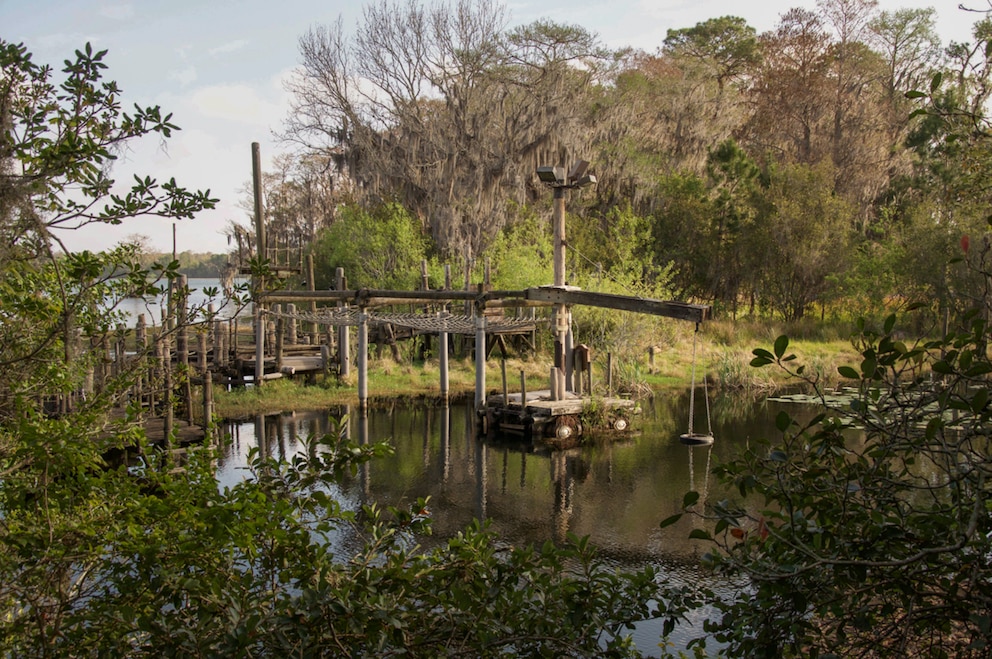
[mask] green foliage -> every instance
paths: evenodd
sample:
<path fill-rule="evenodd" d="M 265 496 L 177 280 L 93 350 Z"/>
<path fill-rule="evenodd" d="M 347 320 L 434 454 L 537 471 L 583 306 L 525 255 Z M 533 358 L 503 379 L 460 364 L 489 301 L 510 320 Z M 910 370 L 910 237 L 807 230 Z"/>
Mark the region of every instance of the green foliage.
<path fill-rule="evenodd" d="M 814 167 L 799 165 L 772 168 L 769 174 L 770 181 L 763 211 L 762 230 L 758 233 L 756 263 L 761 263 L 759 297 L 766 305 L 779 312 L 786 321 L 801 319 L 815 302 L 824 300 L 829 290 L 829 275 L 843 269 L 853 236 L 854 209 L 834 194 L 833 168 L 827 163 Z"/>
<path fill-rule="evenodd" d="M 56 258 L 50 228 L 72 216 L 80 223 L 121 221 L 134 214 L 157 211 L 179 218 L 211 203 L 205 195 L 142 179 L 135 194 L 114 198 L 94 215 L 79 203 L 91 191 L 93 204 L 110 190 L 103 165 L 112 155 L 107 135 L 123 140 L 156 131 L 166 137 L 174 127 L 157 109 L 115 115 L 116 86 L 98 83 L 102 53 L 79 52 L 61 93 L 46 85 L 48 70 L 32 66 L 23 49 L 2 44 L 5 70 L 3 129 L 3 171 L 29 171 L 34 180 L 5 175 L 0 207 L 4 244 L 0 256 L 0 593 L 0 655 L 15 657 L 102 656 L 472 656 L 636 656 L 625 630 L 639 620 L 659 616 L 669 632 L 691 603 L 681 592 L 668 590 L 651 568 L 634 573 L 617 572 L 582 539 L 572 538 L 566 547 L 504 547 L 485 527 L 475 526 L 431 550 L 417 546 L 417 538 L 430 530 L 429 502 L 419 499 L 407 509 L 346 508 L 331 495 L 342 477 L 390 450 L 387 445 L 361 446 L 342 441 L 344 424 L 326 436 L 307 438 L 304 451 L 280 461 L 254 451 L 246 479 L 222 490 L 214 478 L 215 448 L 192 446 L 182 467 L 148 444 L 137 418 L 138 404 L 127 405 L 127 390 L 154 365 L 143 352 L 118 363 L 121 373 L 91 392 L 85 386 L 86 368 L 107 358 L 98 346 L 77 345 L 78 330 L 98 341 L 121 321 L 114 308 L 122 296 L 158 295 L 163 281 L 175 286 L 179 262 L 142 267 L 138 245 L 126 245 L 107 254 L 72 253 Z M 343 259 L 324 264 L 346 266 L 352 285 L 407 286 L 425 249 L 416 222 L 398 206 L 382 206 L 375 214 L 348 208 L 319 246 Z M 108 450 L 127 447 L 143 453 L 147 468 L 132 471 L 109 465 Z M 44 400 L 83 392 L 76 403 L 51 413 Z M 260 278 L 268 274 L 268 262 L 257 258 L 249 265 Z M 31 113 L 21 101 L 47 99 Z"/>
<path fill-rule="evenodd" d="M 160 469 L 156 458 L 139 481 L 122 470 L 76 471 L 39 485 L 37 470 L 18 470 L 0 484 L 5 534 L 0 535 L 0 598 L 8 613 L 0 623 L 0 639 L 11 656 L 107 655 L 112 656 L 379 656 L 411 652 L 419 656 L 633 656 L 637 654 L 622 630 L 633 621 L 658 616 L 671 628 L 690 602 L 679 592 L 666 593 L 653 568 L 634 573 L 616 572 L 582 539 L 572 538 L 566 547 L 503 547 L 485 527 L 473 526 L 432 550 L 419 549 L 414 538 L 430 528 L 429 502 L 419 499 L 407 509 L 380 510 L 374 503 L 354 512 L 343 510 L 328 488 L 368 460 L 391 450 L 387 444 L 360 446 L 341 440 L 344 424 L 329 435 L 305 439 L 305 451 L 284 461 L 252 453 L 250 478 L 221 491 L 214 481 L 211 449 L 194 451 L 183 475 Z M 44 431 L 32 437 L 50 446 L 55 430 Z M 345 555 L 334 554 L 333 546 L 356 547 Z"/>
<path fill-rule="evenodd" d="M 341 209 L 337 218 L 331 226 L 320 231 L 312 249 L 314 257 L 317 289 L 334 287 L 335 269 L 343 266 L 349 288 L 414 289 L 419 282 L 420 262 L 426 256 L 427 242 L 423 235 L 418 221 L 397 203 L 382 204 L 370 211 L 355 205 L 348 205 Z"/>
<path fill-rule="evenodd" d="M 552 269 L 553 265 L 552 258 L 553 250 L 550 223 L 534 215 L 529 215 L 500 230 L 484 254 L 490 261 L 493 288 L 507 290 L 518 290 L 530 287 L 550 284 L 553 280 Z"/>
<path fill-rule="evenodd" d="M 715 545 L 704 561 L 720 573 L 747 577 L 750 586 L 715 604 L 721 614 L 705 626 L 735 656 L 985 656 L 990 639 L 986 593 L 992 577 L 992 510 L 986 505 L 990 494 L 988 430 L 991 426 L 987 376 L 992 370 L 985 348 L 989 327 L 981 317 L 973 314 L 969 325 L 946 339 L 910 344 L 900 341 L 895 316 L 889 316 L 878 333 L 862 324 L 856 342 L 863 361 L 838 369 L 851 383 L 853 393 L 840 404 L 817 388 L 817 378 L 797 364 L 784 335 L 769 349 L 755 349 L 753 367 L 777 366 L 816 389 L 824 412 L 802 426 L 784 411 L 775 422 L 781 435 L 773 442 L 761 442 L 715 470 L 721 480 L 741 495 L 741 501 L 722 500 L 706 511 L 715 524 L 707 535 Z"/>

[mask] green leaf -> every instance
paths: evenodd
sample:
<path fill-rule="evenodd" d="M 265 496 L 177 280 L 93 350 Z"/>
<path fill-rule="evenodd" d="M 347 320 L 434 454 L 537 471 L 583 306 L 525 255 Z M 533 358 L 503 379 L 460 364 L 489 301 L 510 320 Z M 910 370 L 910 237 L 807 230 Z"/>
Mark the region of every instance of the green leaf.
<path fill-rule="evenodd" d="M 776 416 L 775 423 L 777 429 L 781 432 L 785 432 L 791 425 L 793 421 L 791 415 L 784 411 L 780 411 Z"/>
<path fill-rule="evenodd" d="M 971 409 L 975 414 L 979 414 L 987 407 L 989 400 L 988 390 L 984 388 L 979 388 L 976 392 L 971 401 Z"/>
<path fill-rule="evenodd" d="M 780 359 L 784 356 L 789 344 L 789 338 L 785 335 L 780 335 L 775 341 L 773 346 L 774 352 L 776 357 Z"/>
<path fill-rule="evenodd" d="M 860 379 L 859 373 L 853 368 L 847 365 L 838 367 L 838 372 L 842 377 L 855 380 Z"/>
<path fill-rule="evenodd" d="M 677 513 L 666 518 L 659 523 L 659 528 L 665 528 L 672 525 L 676 523 L 680 520 L 683 515 L 682 513 Z"/>
<path fill-rule="evenodd" d="M 688 537 L 691 539 L 712 540 L 711 535 L 706 530 L 700 529 L 693 529 L 690 533 Z"/>
<path fill-rule="evenodd" d="M 699 493 L 695 491 L 690 491 L 685 494 L 683 500 L 683 508 L 688 508 L 697 503 L 700 497 Z"/>

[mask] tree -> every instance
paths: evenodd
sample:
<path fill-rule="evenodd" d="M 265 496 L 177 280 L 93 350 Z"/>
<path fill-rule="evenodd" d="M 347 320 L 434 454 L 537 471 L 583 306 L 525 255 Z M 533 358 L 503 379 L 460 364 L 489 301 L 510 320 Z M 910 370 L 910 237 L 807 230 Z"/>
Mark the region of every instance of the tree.
<path fill-rule="evenodd" d="M 383 511 L 373 504 L 351 513 L 331 496 L 336 481 L 367 460 L 389 451 L 388 445 L 360 446 L 342 440 L 345 425 L 326 436 L 308 438 L 305 452 L 284 460 L 253 453 L 251 475 L 232 488 L 217 488 L 212 446 L 191 447 L 183 471 L 149 446 L 132 407 L 121 422 L 110 420 L 109 409 L 125 401 L 124 390 L 150 365 L 144 360 L 75 407 L 53 411 L 44 407 L 44 397 L 76 388 L 84 360 L 62 358 L 71 342 L 66 320 L 97 335 L 115 322 L 101 295 L 118 289 L 93 284 L 120 271 L 137 250 L 133 244 L 106 255 L 68 253 L 55 258 L 49 228 L 59 222 L 122 221 L 147 210 L 183 216 L 212 203 L 210 196 L 139 179 L 137 193 L 115 197 L 108 174 L 93 164 L 110 158 L 110 145 L 175 126 L 117 112 L 117 87 L 101 81 L 102 53 L 81 50 L 65 69 L 69 81 L 59 88 L 49 83 L 50 69 L 33 65 L 24 48 L 0 42 L 3 65 L 3 192 L 0 216 L 5 243 L 0 265 L 0 561 L 0 645 L 9 656 L 386 656 L 411 653 L 423 656 L 636 656 L 624 629 L 645 617 L 662 616 L 669 630 L 688 604 L 677 592 L 667 593 L 652 569 L 623 574 L 611 569 L 584 540 L 574 538 L 565 546 L 503 548 L 485 528 L 474 527 L 429 551 L 416 545 L 417 534 L 429 530 L 430 510 L 422 499 L 406 510 Z M 104 459 L 108 447 L 141 446 L 149 462 L 135 474 Z M 411 216 L 386 206 L 381 217 L 355 215 L 369 235 L 376 220 L 415 229 Z M 121 292 L 149 292 L 149 271 L 125 268 Z M 351 552 L 337 556 L 331 541 L 349 533 Z M 177 264 L 159 267 L 171 277 Z M 401 242 L 418 232 L 391 236 Z"/>
<path fill-rule="evenodd" d="M 427 242 L 422 235 L 419 223 L 398 204 L 384 204 L 370 212 L 356 205 L 346 206 L 335 223 L 321 231 L 312 247 L 315 262 L 316 284 L 321 289 L 334 287 L 336 267 L 344 268 L 350 288 L 414 289 L 419 281 L 419 264 L 426 255 Z"/>
<path fill-rule="evenodd" d="M 824 412 L 803 426 L 783 412 L 776 422 L 782 436 L 760 444 L 716 470 L 722 482 L 739 490 L 749 503 L 718 502 L 711 511 L 715 519 L 714 549 L 705 560 L 722 573 L 747 576 L 752 586 L 717 604 L 721 617 L 707 624 L 708 631 L 727 643 L 731 654 L 756 657 L 789 656 L 986 656 L 992 635 L 992 602 L 988 595 L 992 566 L 992 511 L 989 507 L 988 392 L 987 324 L 978 313 L 948 338 L 907 344 L 899 339 L 893 315 L 877 333 L 861 325 L 854 341 L 864 359 L 860 365 L 838 369 L 855 393 L 835 404 L 788 352 L 788 338 L 780 336 L 772 350 L 756 349 L 753 366 L 777 365 L 814 388 Z"/>
<path fill-rule="evenodd" d="M 535 194 L 533 177 L 522 174 L 549 162 L 556 164 L 583 139 L 581 124 L 585 91 L 595 79 L 603 56 L 592 35 L 579 27 L 543 21 L 507 30 L 502 7 L 485 0 L 463 0 L 451 6 L 383 2 L 365 6 L 363 19 L 352 38 L 346 37 L 341 24 L 314 28 L 299 40 L 303 64 L 299 75 L 290 85 L 295 105 L 288 121 L 287 136 L 310 149 L 338 156 L 372 205 L 382 200 L 395 200 L 411 210 L 425 225 L 442 251 L 478 255 L 502 226 L 507 201 L 525 202 Z"/>
<path fill-rule="evenodd" d="M 744 19 L 732 16 L 710 19 L 691 28 L 669 30 L 664 42 L 664 50 L 674 56 L 694 59 L 710 67 L 722 91 L 728 82 L 736 81 L 740 84 L 744 84 L 742 80 L 760 60 L 760 52 L 755 30 L 747 24 Z"/>
<path fill-rule="evenodd" d="M 127 142 L 149 135 L 170 136 L 177 127 L 158 106 L 135 106 L 133 113 L 122 111 L 118 85 L 103 79 L 105 51 L 96 52 L 88 45 L 65 64 L 63 81 L 55 83 L 52 68 L 35 64 L 25 46 L 0 40 L 0 248 L 0 293 L 5 316 L 0 329 L 0 420 L 38 407 L 32 397 L 43 391 L 52 395 L 80 389 L 86 363 L 94 357 L 91 349 L 78 345 L 77 328 L 84 328 L 94 335 L 112 329 L 120 319 L 112 313 L 113 303 L 125 296 L 156 293 L 150 272 L 140 265 L 136 246 L 124 246 L 105 254 L 69 253 L 57 232 L 92 224 L 118 224 L 130 218 L 152 215 L 185 219 L 215 204 L 208 191 L 189 192 L 172 180 L 160 183 L 149 177 L 135 176 L 130 189 L 120 190 L 109 171 L 117 153 Z M 174 274 L 174 268 L 158 267 L 159 274 Z"/>
<path fill-rule="evenodd" d="M 762 264 L 759 297 L 764 304 L 780 313 L 785 320 L 798 320 L 804 317 L 814 302 L 821 301 L 829 286 L 829 275 L 842 270 L 851 243 L 854 209 L 832 193 L 834 173 L 828 161 L 816 167 L 794 165 L 773 168 L 769 174 L 770 181 L 761 213 L 766 214 L 760 221 L 761 233 L 752 243 L 760 246 L 756 257 Z"/>

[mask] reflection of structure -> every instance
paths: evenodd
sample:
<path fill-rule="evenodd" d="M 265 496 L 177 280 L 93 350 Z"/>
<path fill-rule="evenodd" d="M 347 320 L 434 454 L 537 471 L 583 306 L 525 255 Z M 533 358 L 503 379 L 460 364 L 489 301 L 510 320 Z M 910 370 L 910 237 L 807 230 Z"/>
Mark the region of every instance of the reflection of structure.
<path fill-rule="evenodd" d="M 554 509 L 552 513 L 554 537 L 556 542 L 563 543 L 567 540 L 573 509 L 573 499 L 575 480 L 584 481 L 588 474 L 588 466 L 578 450 L 560 451 L 552 451 L 550 459 L 551 477 L 554 487 Z"/>
<path fill-rule="evenodd" d="M 450 476 L 450 431 L 451 411 L 449 406 L 446 403 L 441 410 L 440 439 L 440 444 L 442 471 L 442 475 L 441 479 L 442 483 L 447 483 Z"/>
<path fill-rule="evenodd" d="M 479 520 L 485 520 L 488 514 L 487 507 L 487 491 L 488 483 L 487 468 L 488 446 L 486 441 L 476 440 L 475 445 L 475 453 L 476 483 L 477 487 L 476 494 L 476 502 L 477 508 L 476 515 Z"/>
<path fill-rule="evenodd" d="M 705 499 L 708 488 L 709 475 L 712 450 L 712 445 L 705 446 L 706 454 L 706 462 L 704 472 L 704 480 L 700 497 L 700 502 L 705 504 Z M 695 484 L 694 466 L 693 455 L 695 448 L 690 446 L 688 450 L 689 452 L 689 478 L 690 482 L 689 486 L 691 491 L 696 491 Z"/>
<path fill-rule="evenodd" d="M 358 444 L 366 447 L 369 443 L 369 429 L 368 410 L 362 407 L 357 418 L 358 426 Z M 367 500 L 371 497 L 370 474 L 370 465 L 369 461 L 364 461 L 359 468 L 359 475 L 360 489 L 363 500 Z"/>

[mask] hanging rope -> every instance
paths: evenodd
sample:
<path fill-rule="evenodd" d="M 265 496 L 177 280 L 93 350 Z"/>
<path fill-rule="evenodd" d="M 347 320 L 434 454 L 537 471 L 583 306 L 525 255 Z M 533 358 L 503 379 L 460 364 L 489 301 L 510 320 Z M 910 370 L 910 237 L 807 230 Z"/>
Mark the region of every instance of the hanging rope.
<path fill-rule="evenodd" d="M 697 337 L 699 330 L 699 325 L 697 322 L 693 336 L 692 362 L 691 373 L 690 401 L 689 404 L 688 433 L 689 437 L 693 435 L 694 404 L 695 390 L 696 360 Z"/>
<path fill-rule="evenodd" d="M 707 445 L 713 443 L 712 428 L 708 398 L 707 379 L 704 375 L 703 381 L 704 395 L 706 408 L 707 426 L 707 435 L 700 434 L 698 435 L 693 432 L 695 393 L 697 338 L 700 326 L 697 322 L 693 337 L 692 364 L 689 409 L 688 432 L 680 436 L 680 440 L 683 444 L 690 445 Z"/>

